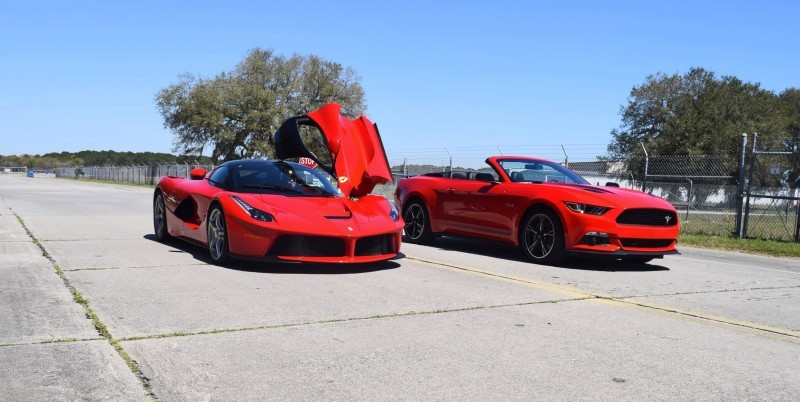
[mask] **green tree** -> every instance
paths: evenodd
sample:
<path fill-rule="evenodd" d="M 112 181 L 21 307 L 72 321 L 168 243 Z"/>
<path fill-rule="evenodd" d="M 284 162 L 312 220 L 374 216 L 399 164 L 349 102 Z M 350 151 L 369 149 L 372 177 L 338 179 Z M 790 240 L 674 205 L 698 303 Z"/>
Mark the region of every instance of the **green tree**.
<path fill-rule="evenodd" d="M 173 151 L 200 156 L 205 148 L 211 148 L 213 160 L 224 160 L 275 155 L 271 137 L 285 119 L 310 112 L 330 102 L 341 103 L 343 115 L 353 118 L 362 115 L 366 107 L 363 89 L 359 83 L 360 78 L 352 68 L 312 55 L 306 56 L 294 55 L 287 57 L 275 55 L 273 50 L 252 49 L 232 71 L 222 73 L 211 79 L 198 78 L 188 74 L 180 76 L 179 82 L 160 90 L 156 97 L 156 104 L 164 119 L 164 125 L 175 133 Z"/>
<path fill-rule="evenodd" d="M 640 142 L 646 146 L 649 153 L 661 155 L 722 155 L 736 158 L 741 152 L 741 133 L 759 133 L 759 143 L 768 146 L 777 146 L 788 137 L 792 114 L 788 103 L 770 91 L 760 88 L 760 84 L 744 82 L 733 76 L 716 77 L 713 73 L 700 68 L 692 68 L 687 74 L 668 76 L 662 73 L 648 76 L 645 83 L 632 89 L 627 105 L 621 107 L 621 126 L 611 131 L 612 141 L 608 148 L 611 158 L 625 158 L 641 151 Z"/>
<path fill-rule="evenodd" d="M 800 189 L 800 89 L 796 88 L 788 88 L 782 92 L 779 96 L 782 101 L 786 103 L 791 112 L 792 117 L 789 127 L 789 133 L 791 137 L 786 140 L 783 145 L 786 151 L 793 153 L 790 162 L 791 168 L 788 173 L 787 182 L 794 189 Z"/>

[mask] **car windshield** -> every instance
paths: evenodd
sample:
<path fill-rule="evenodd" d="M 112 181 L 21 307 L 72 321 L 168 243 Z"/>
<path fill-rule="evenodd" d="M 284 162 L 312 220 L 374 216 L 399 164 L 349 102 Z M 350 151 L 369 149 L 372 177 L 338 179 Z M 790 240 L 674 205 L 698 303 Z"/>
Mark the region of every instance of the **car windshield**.
<path fill-rule="evenodd" d="M 557 163 L 540 160 L 521 160 L 513 159 L 511 160 L 499 160 L 498 163 L 506 173 L 512 182 L 530 182 L 534 183 L 555 182 L 574 184 L 588 184 L 590 183 L 577 174 Z"/>
<path fill-rule="evenodd" d="M 334 179 L 326 173 L 295 163 L 278 161 L 276 162 L 252 163 L 243 163 L 232 168 L 231 177 L 232 186 L 234 191 L 249 193 L 278 193 L 290 195 L 321 196 L 341 195 L 340 191 L 334 184 Z"/>

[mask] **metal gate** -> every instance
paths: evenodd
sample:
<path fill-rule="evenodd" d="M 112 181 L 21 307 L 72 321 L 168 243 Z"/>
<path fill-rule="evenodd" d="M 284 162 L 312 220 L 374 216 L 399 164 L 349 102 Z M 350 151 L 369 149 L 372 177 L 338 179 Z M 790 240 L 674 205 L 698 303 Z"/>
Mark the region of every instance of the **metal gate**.
<path fill-rule="evenodd" d="M 796 180 L 799 159 L 797 143 L 792 146 L 792 151 L 784 151 L 756 150 L 757 138 L 757 133 L 754 137 L 746 189 L 743 193 L 743 216 L 738 232 L 739 237 L 800 242 L 800 188 L 795 185 L 793 189 L 789 184 Z"/>

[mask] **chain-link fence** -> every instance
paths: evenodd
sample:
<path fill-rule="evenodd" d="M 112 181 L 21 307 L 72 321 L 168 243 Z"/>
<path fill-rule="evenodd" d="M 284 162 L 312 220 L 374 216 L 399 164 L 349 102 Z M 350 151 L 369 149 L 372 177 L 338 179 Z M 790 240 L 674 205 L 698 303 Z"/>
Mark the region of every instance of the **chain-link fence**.
<path fill-rule="evenodd" d="M 732 234 L 736 225 L 737 207 L 737 196 L 739 192 L 737 161 L 729 156 L 684 155 L 682 156 L 650 156 L 643 161 L 645 165 L 641 190 L 660 197 L 670 202 L 678 211 L 681 218 L 681 228 L 684 233 L 727 235 Z M 635 165 L 638 166 L 643 162 L 636 161 Z"/>
<path fill-rule="evenodd" d="M 489 146 L 428 148 L 400 151 L 387 151 L 387 155 L 393 174 L 397 178 L 410 177 L 427 173 L 451 171 L 492 171 L 485 161 L 487 157 L 497 155 L 530 155 L 559 162 L 582 175 L 591 182 L 602 182 L 613 180 L 623 180 L 629 184 L 634 184 L 635 178 L 620 170 L 624 164 L 619 161 L 602 160 L 602 155 L 607 154 L 606 145 L 595 144 L 585 145 L 576 145 L 545 145 Z"/>
<path fill-rule="evenodd" d="M 25 174 L 29 171 L 28 170 L 27 166 L 4 166 L 0 167 L 0 174 Z"/>
<path fill-rule="evenodd" d="M 199 167 L 208 170 L 213 169 L 213 165 L 166 164 L 165 164 L 161 165 L 139 166 L 87 166 L 63 168 L 57 168 L 55 171 L 57 177 L 120 182 L 143 185 L 155 185 L 162 176 L 173 176 L 177 177 L 188 178 L 191 170 Z"/>
<path fill-rule="evenodd" d="M 793 241 L 800 241 L 800 191 L 797 187 L 800 165 L 797 147 L 790 152 L 758 151 L 752 147 L 749 169 L 745 170 L 744 140 L 740 159 L 716 155 L 661 156 L 644 154 L 616 160 L 608 159 L 605 145 L 563 145 L 502 147 L 498 146 L 431 148 L 386 152 L 395 182 L 375 187 L 374 193 L 392 199 L 397 182 L 404 178 L 434 172 L 459 171 L 487 172 L 492 170 L 485 162 L 486 157 L 494 155 L 530 155 L 559 162 L 584 177 L 592 184 L 602 185 L 612 181 L 623 187 L 641 190 L 665 199 L 674 205 L 681 217 L 681 229 L 683 233 L 726 235 Z M 153 166 L 98 166 L 63 168 L 56 169 L 56 176 L 62 177 L 124 182 L 154 186 L 162 176 L 189 177 L 189 171 L 199 166 L 211 171 L 213 165 L 163 164 Z"/>
<path fill-rule="evenodd" d="M 644 191 L 667 200 L 675 206 L 681 217 L 681 229 L 683 233 L 719 235 L 737 235 L 798 242 L 798 203 L 796 199 L 768 198 L 786 194 L 788 188 L 785 183 L 790 182 L 792 172 L 800 172 L 800 166 L 776 169 L 771 161 L 772 171 L 780 170 L 784 180 L 773 180 L 772 186 L 749 192 L 750 208 L 746 209 L 744 165 L 745 158 L 743 141 L 741 158 L 716 155 L 685 155 L 677 156 L 647 155 L 646 151 L 642 154 L 616 160 L 606 158 L 606 148 L 602 145 L 571 145 L 508 147 L 460 147 L 420 150 L 390 153 L 389 158 L 396 181 L 402 178 L 433 172 L 460 171 L 485 171 L 490 170 L 483 160 L 489 155 L 531 155 L 560 162 L 585 178 L 591 183 L 601 185 L 611 181 L 625 187 Z M 390 197 L 393 186 L 383 186 L 377 190 Z M 752 158 L 765 158 L 757 153 Z M 755 171 L 765 171 L 756 165 Z M 746 218 L 748 213 L 752 214 L 751 220 Z M 782 166 L 789 166 L 785 161 Z"/>
<path fill-rule="evenodd" d="M 743 220 L 740 233 L 742 237 L 754 237 L 773 240 L 800 241 L 800 150 L 798 146 L 799 138 L 792 141 L 784 141 L 783 144 L 764 147 L 757 147 L 757 135 L 753 142 L 752 154 L 747 175 L 747 187 L 743 194 Z"/>

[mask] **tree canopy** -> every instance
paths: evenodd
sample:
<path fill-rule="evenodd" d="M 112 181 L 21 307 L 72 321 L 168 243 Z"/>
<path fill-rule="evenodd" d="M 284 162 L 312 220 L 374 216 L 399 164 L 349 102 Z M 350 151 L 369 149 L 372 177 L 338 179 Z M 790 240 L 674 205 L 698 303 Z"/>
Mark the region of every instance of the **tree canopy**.
<path fill-rule="evenodd" d="M 620 107 L 621 125 L 611 131 L 612 141 L 608 147 L 609 159 L 626 159 L 629 171 L 641 173 L 643 164 L 639 157 L 644 153 L 639 143 L 643 143 L 650 155 L 669 156 L 703 155 L 721 158 L 729 168 L 727 174 L 733 177 L 738 176 L 738 161 L 741 154 L 741 135 L 746 132 L 752 145 L 753 133 L 758 133 L 758 150 L 794 152 L 792 156 L 781 156 L 778 166 L 784 170 L 782 175 L 768 175 L 769 166 L 757 166 L 759 171 L 754 178 L 758 185 L 787 185 L 795 189 L 800 183 L 800 164 L 797 147 L 800 136 L 800 90 L 791 87 L 778 94 L 760 87 L 760 83 L 749 83 L 732 76 L 717 77 L 714 73 L 701 68 L 693 68 L 684 74 L 666 75 L 662 73 L 648 76 L 643 84 L 632 88 L 627 105 Z"/>
<path fill-rule="evenodd" d="M 213 78 L 200 78 L 187 74 L 180 76 L 180 81 L 160 90 L 156 97 L 156 104 L 164 119 L 164 125 L 175 133 L 173 151 L 185 154 L 201 155 L 205 148 L 210 148 L 212 160 L 224 160 L 275 155 L 271 137 L 285 119 L 310 112 L 330 102 L 341 103 L 343 115 L 353 118 L 363 114 L 366 104 L 360 78 L 352 68 L 312 55 L 306 56 L 294 55 L 287 57 L 276 55 L 273 51 L 255 48 L 231 71 L 223 72 Z"/>
<path fill-rule="evenodd" d="M 759 143 L 771 147 L 787 146 L 786 141 L 800 126 L 800 107 L 797 103 L 797 89 L 792 89 L 779 96 L 772 92 L 761 88 L 759 83 L 744 82 L 733 76 L 716 77 L 714 73 L 701 68 L 693 68 L 685 74 L 666 75 L 661 73 L 648 76 L 644 83 L 632 89 L 627 104 L 621 108 L 621 126 L 611 131 L 612 141 L 608 148 L 612 157 L 624 157 L 641 151 L 639 143 L 643 143 L 650 153 L 662 155 L 728 155 L 736 158 L 741 152 L 741 133 L 759 133 Z"/>

